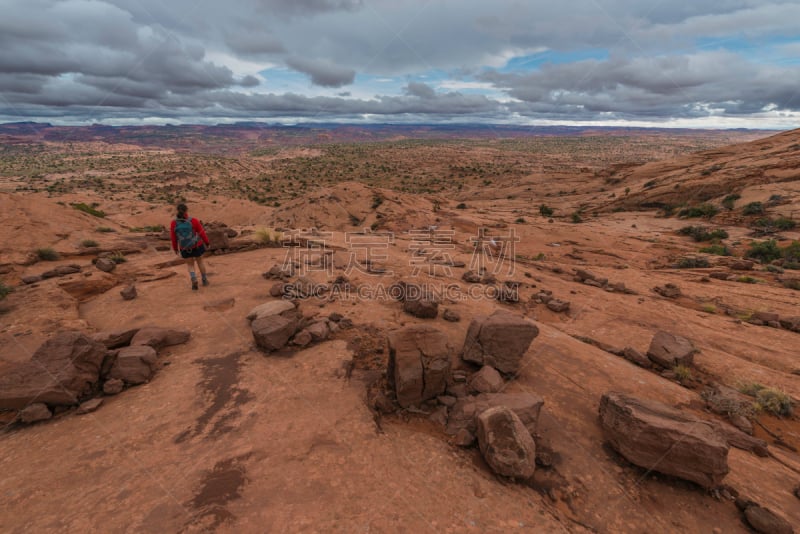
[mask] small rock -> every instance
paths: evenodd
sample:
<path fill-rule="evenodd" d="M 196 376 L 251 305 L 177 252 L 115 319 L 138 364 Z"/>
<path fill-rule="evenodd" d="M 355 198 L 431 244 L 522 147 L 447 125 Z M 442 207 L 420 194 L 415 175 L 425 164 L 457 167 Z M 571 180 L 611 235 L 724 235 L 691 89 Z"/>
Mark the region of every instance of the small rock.
<path fill-rule="evenodd" d="M 755 266 L 755 262 L 748 260 L 733 260 L 729 265 L 730 269 L 735 270 L 746 271 L 753 270 L 754 266 Z"/>
<path fill-rule="evenodd" d="M 658 331 L 651 342 L 647 355 L 653 362 L 665 368 L 671 369 L 678 365 L 691 365 L 693 362 L 693 357 L 696 350 L 691 341 L 681 336 L 662 331 Z"/>
<path fill-rule="evenodd" d="M 95 411 L 101 406 L 103 402 L 103 398 L 95 398 L 82 403 L 77 409 L 76 413 L 80 415 L 87 414 Z"/>
<path fill-rule="evenodd" d="M 288 294 L 288 290 L 291 285 L 284 282 L 277 282 L 270 287 L 270 296 L 277 298 L 283 297 L 284 295 Z"/>
<path fill-rule="evenodd" d="M 295 334 L 299 326 L 299 319 L 295 316 L 286 316 L 290 314 L 274 315 L 257 318 L 251 323 L 251 330 L 255 341 L 259 348 L 268 351 L 277 351 L 284 347 Z"/>
<path fill-rule="evenodd" d="M 43 280 L 42 276 L 36 275 L 28 275 L 30 276 L 25 276 L 21 278 L 21 279 L 23 283 L 28 285 L 32 284 L 37 283 Z"/>
<path fill-rule="evenodd" d="M 131 284 L 124 289 L 120 291 L 120 295 L 121 295 L 123 299 L 127 301 L 135 299 L 137 296 L 137 290 L 135 285 Z"/>
<path fill-rule="evenodd" d="M 260 305 L 253 308 L 247 316 L 247 320 L 251 322 L 261 318 L 279 315 L 295 309 L 295 304 L 287 300 L 275 300 Z"/>
<path fill-rule="evenodd" d="M 523 357 L 533 340 L 539 333 L 537 326 L 523 316 L 502 310 L 498 310 L 489 317 L 479 316 L 473 319 L 469 327 L 463 348 L 462 358 L 466 361 L 484 365 L 490 365 L 502 373 L 514 373 L 518 371 Z"/>
<path fill-rule="evenodd" d="M 567 312 L 570 308 L 570 301 L 564 301 L 557 299 L 553 299 L 546 303 L 547 308 L 554 312 L 558 313 L 562 313 Z"/>
<path fill-rule="evenodd" d="M 499 372 L 492 367 L 487 365 L 482 367 L 476 374 L 474 374 L 469 382 L 469 388 L 471 392 L 478 393 L 496 393 L 503 389 L 505 383 Z"/>
<path fill-rule="evenodd" d="M 95 266 L 100 270 L 104 272 L 110 273 L 116 269 L 117 265 L 114 261 L 108 258 L 98 258 L 95 263 Z"/>
<path fill-rule="evenodd" d="M 438 424 L 443 427 L 447 424 L 448 410 L 446 406 L 441 406 L 433 412 L 429 417 L 429 420 L 433 422 Z"/>
<path fill-rule="evenodd" d="M 53 416 L 48 407 L 43 403 L 35 403 L 26 407 L 20 411 L 19 416 L 20 421 L 24 423 L 29 424 L 49 419 Z"/>
<path fill-rule="evenodd" d="M 744 512 L 745 519 L 750 526 L 759 533 L 764 534 L 793 534 L 794 531 L 790 523 L 770 510 L 754 503 L 748 506 Z"/>
<path fill-rule="evenodd" d="M 455 405 L 457 401 L 457 398 L 453 396 L 446 395 L 442 395 L 442 396 L 437 397 L 437 401 L 441 404 L 448 407 L 451 407 Z"/>
<path fill-rule="evenodd" d="M 103 393 L 107 395 L 114 395 L 118 394 L 122 392 L 124 388 L 124 381 L 114 378 L 110 378 L 103 385 Z"/>
<path fill-rule="evenodd" d="M 662 287 L 658 286 L 652 289 L 657 293 L 663 297 L 673 299 L 681 297 L 682 293 L 680 289 L 676 284 L 668 283 Z"/>
<path fill-rule="evenodd" d="M 133 337 L 130 342 L 130 346 L 142 345 L 146 345 L 158 350 L 166 347 L 185 343 L 189 340 L 191 335 L 189 330 L 179 329 L 173 329 L 151 326 L 147 326 L 140 329 Z"/>
<path fill-rule="evenodd" d="M 448 308 L 444 312 L 442 318 L 449 322 L 460 322 L 461 318 L 459 313 Z"/>
<path fill-rule="evenodd" d="M 155 367 L 157 359 L 157 354 L 155 349 L 147 345 L 137 345 L 123 348 L 119 350 L 116 360 L 109 374 L 109 378 L 115 378 L 121 380 L 127 384 L 137 385 L 149 381 L 155 372 Z"/>
<path fill-rule="evenodd" d="M 468 447 L 472 445 L 476 439 L 474 434 L 468 430 L 463 428 L 457 432 L 453 438 L 453 443 L 458 446 L 463 447 Z"/>
<path fill-rule="evenodd" d="M 652 363 L 646 356 L 642 354 L 638 351 L 630 347 L 626 347 L 623 351 L 622 354 L 625 359 L 639 366 L 647 369 L 652 368 Z"/>

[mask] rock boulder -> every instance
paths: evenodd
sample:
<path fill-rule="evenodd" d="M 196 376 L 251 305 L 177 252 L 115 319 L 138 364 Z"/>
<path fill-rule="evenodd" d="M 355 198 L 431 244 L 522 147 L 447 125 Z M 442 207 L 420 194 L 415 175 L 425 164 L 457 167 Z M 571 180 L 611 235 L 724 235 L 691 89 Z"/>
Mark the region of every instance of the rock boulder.
<path fill-rule="evenodd" d="M 462 358 L 466 361 L 484 365 L 490 365 L 502 373 L 514 373 L 519 370 L 521 360 L 534 338 L 538 335 L 539 331 L 535 324 L 521 315 L 515 314 L 502 310 L 498 310 L 489 317 L 479 316 L 473 319 L 469 327 L 463 349 Z"/>
<path fill-rule="evenodd" d="M 509 408 L 502 406 L 496 406 L 481 412 L 477 417 L 477 437 L 481 452 L 488 465 L 499 475 L 520 479 L 527 479 L 534 475 L 536 464 L 536 447 L 533 438 L 517 415 Z"/>
<path fill-rule="evenodd" d="M 428 325 L 414 325 L 391 333 L 389 337 L 389 346 L 390 350 L 388 370 L 389 384 L 394 389 L 399 404 L 403 407 L 417 406 L 426 400 L 431 399 L 443 394 L 447 385 L 447 379 L 450 372 L 450 353 L 445 334 Z"/>
<path fill-rule="evenodd" d="M 612 447 L 630 462 L 641 467 L 694 482 L 706 488 L 716 488 L 729 471 L 727 461 L 729 447 L 725 439 L 714 431 L 713 424 L 654 401 L 639 400 L 617 392 L 609 392 L 601 398 L 599 413 L 603 435 Z"/>
<path fill-rule="evenodd" d="M 662 331 L 658 331 L 652 340 L 647 353 L 648 358 L 655 363 L 665 368 L 672 368 L 678 365 L 691 365 L 696 350 L 691 341 L 681 336 Z"/>

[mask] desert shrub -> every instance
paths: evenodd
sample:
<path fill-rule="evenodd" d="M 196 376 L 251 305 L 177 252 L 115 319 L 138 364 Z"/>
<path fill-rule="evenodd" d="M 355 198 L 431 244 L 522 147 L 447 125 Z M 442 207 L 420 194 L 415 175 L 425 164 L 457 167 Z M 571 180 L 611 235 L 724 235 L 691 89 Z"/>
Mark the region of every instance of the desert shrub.
<path fill-rule="evenodd" d="M 60 255 L 53 249 L 48 247 L 46 248 L 41 248 L 36 250 L 35 252 L 39 260 L 46 261 L 56 261 L 60 259 Z"/>
<path fill-rule="evenodd" d="M 515 223 L 520 224 L 522 224 L 526 222 L 526 220 L 522 217 L 520 217 L 515 220 Z"/>
<path fill-rule="evenodd" d="M 267 228 L 258 228 L 254 233 L 255 240 L 259 243 L 263 245 L 270 246 L 279 246 L 282 236 L 281 232 L 275 231 L 274 232 Z"/>
<path fill-rule="evenodd" d="M 140 227 L 133 227 L 129 229 L 131 232 L 140 233 L 154 233 L 161 232 L 165 229 L 163 225 L 147 225 Z"/>
<path fill-rule="evenodd" d="M 760 411 L 765 411 L 777 416 L 791 416 L 793 411 L 792 401 L 790 396 L 778 389 L 765 387 L 762 386 L 755 394 L 755 399 L 754 407 Z"/>
<path fill-rule="evenodd" d="M 746 275 L 737 278 L 737 281 L 741 283 L 755 284 L 759 282 L 760 282 L 760 280 L 756 278 Z"/>
<path fill-rule="evenodd" d="M 726 245 L 717 244 L 716 244 L 701 248 L 699 252 L 709 254 L 720 256 L 731 256 L 732 254 Z"/>
<path fill-rule="evenodd" d="M 2 300 L 6 298 L 12 291 L 13 293 L 13 288 L 10 287 L 5 285 L 1 280 L 0 282 L 0 300 Z"/>
<path fill-rule="evenodd" d="M 371 207 L 373 210 L 376 209 L 382 205 L 384 201 L 383 197 L 379 195 L 375 195 L 373 198 L 373 202 Z"/>
<path fill-rule="evenodd" d="M 800 290 L 800 280 L 796 279 L 785 279 L 781 281 L 781 282 L 783 286 L 789 289 L 796 290 Z"/>
<path fill-rule="evenodd" d="M 650 180 L 643 185 L 643 189 L 649 189 L 657 185 L 657 181 L 655 180 Z"/>
<path fill-rule="evenodd" d="M 460 203 L 456 206 L 456 209 L 460 209 L 462 210 L 467 208 L 467 206 L 464 202 Z"/>
<path fill-rule="evenodd" d="M 755 259 L 760 261 L 763 263 L 768 263 L 782 257 L 782 252 L 775 240 L 766 240 L 768 241 L 756 242 L 752 242 L 749 250 L 746 252 L 745 257 Z"/>
<path fill-rule="evenodd" d="M 786 263 L 796 263 L 800 262 L 800 242 L 794 240 L 792 243 L 785 247 L 781 251 L 781 256 Z"/>
<path fill-rule="evenodd" d="M 571 222 L 576 224 L 579 223 L 583 222 L 582 215 L 578 212 L 573 212 L 571 215 Z"/>
<path fill-rule="evenodd" d="M 717 309 L 715 305 L 711 304 L 703 304 L 701 308 L 704 312 L 712 314 L 716 313 Z"/>
<path fill-rule="evenodd" d="M 709 267 L 709 263 L 707 259 L 702 257 L 684 257 L 679 260 L 676 264 L 677 268 L 685 269 L 692 268 L 704 268 Z"/>
<path fill-rule="evenodd" d="M 109 256 L 109 260 L 110 258 L 114 263 L 119 264 L 124 263 L 128 260 L 122 252 L 115 252 Z"/>
<path fill-rule="evenodd" d="M 778 274 L 782 274 L 785 270 L 781 267 L 769 264 L 771 265 L 765 265 L 765 270 L 771 273 Z"/>
<path fill-rule="evenodd" d="M 81 246 L 83 247 L 90 248 L 99 246 L 99 244 L 95 241 L 90 239 L 86 239 L 81 242 Z"/>
<path fill-rule="evenodd" d="M 84 203 L 72 203 L 71 206 L 75 209 L 96 217 L 100 218 L 104 218 L 106 214 L 101 210 L 96 209 L 96 204 L 91 205 L 91 206 Z"/>
<path fill-rule="evenodd" d="M 707 176 L 717 171 L 722 170 L 723 166 L 719 164 L 716 164 L 700 172 L 702 176 Z"/>
<path fill-rule="evenodd" d="M 734 210 L 736 200 L 740 199 L 742 197 L 738 194 L 734 193 L 735 194 L 730 194 L 725 197 L 722 202 L 722 206 L 729 210 Z"/>
<path fill-rule="evenodd" d="M 763 204 L 760 202 L 751 202 L 744 206 L 743 211 L 742 210 L 743 215 L 759 215 L 764 214 L 765 210 Z"/>
<path fill-rule="evenodd" d="M 677 365 L 673 368 L 673 372 L 674 372 L 678 381 L 683 382 L 692 379 L 692 373 L 691 369 L 687 366 L 683 365 Z"/>
<path fill-rule="evenodd" d="M 540 214 L 545 217 L 549 217 L 553 216 L 554 212 L 554 209 L 544 204 L 540 205 L 539 210 Z"/>
<path fill-rule="evenodd" d="M 100 226 L 95 229 L 96 232 L 101 233 L 109 233 L 114 232 L 116 231 L 112 228 L 103 226 Z"/>
<path fill-rule="evenodd" d="M 695 226 L 689 225 L 678 230 L 678 234 L 690 236 L 697 242 L 712 241 L 725 239 L 729 237 L 729 235 L 724 229 L 716 229 L 709 231 L 704 226 Z"/>
<path fill-rule="evenodd" d="M 773 221 L 773 225 L 778 229 L 784 231 L 795 229 L 797 225 L 796 221 L 792 220 L 792 219 L 781 216 Z"/>
<path fill-rule="evenodd" d="M 544 253 L 540 252 L 533 258 L 536 261 L 543 261 L 546 259 L 546 255 Z"/>
<path fill-rule="evenodd" d="M 679 211 L 679 217 L 692 218 L 711 218 L 719 212 L 719 208 L 707 203 L 697 205 L 685 208 Z"/>

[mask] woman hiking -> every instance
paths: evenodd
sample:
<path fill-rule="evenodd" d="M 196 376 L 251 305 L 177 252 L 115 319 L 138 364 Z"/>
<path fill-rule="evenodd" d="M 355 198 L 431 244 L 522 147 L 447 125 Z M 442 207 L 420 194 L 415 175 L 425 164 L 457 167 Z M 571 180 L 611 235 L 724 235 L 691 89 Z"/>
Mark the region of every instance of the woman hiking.
<path fill-rule="evenodd" d="M 198 290 L 198 284 L 194 267 L 195 261 L 200 271 L 203 286 L 209 285 L 202 256 L 206 251 L 209 241 L 202 225 L 199 220 L 188 216 L 188 209 L 186 204 L 180 203 L 177 207 L 177 216 L 171 223 L 170 232 L 173 251 L 185 259 L 191 281 L 191 290 Z"/>

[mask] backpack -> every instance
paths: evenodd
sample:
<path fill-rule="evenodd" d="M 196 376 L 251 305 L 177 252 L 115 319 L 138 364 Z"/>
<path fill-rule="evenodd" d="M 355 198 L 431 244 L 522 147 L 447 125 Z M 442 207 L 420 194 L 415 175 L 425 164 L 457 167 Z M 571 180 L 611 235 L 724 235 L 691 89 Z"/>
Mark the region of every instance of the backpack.
<path fill-rule="evenodd" d="M 194 230 L 191 217 L 188 219 L 176 219 L 175 232 L 179 250 L 189 250 L 195 248 L 200 238 L 198 234 Z"/>

